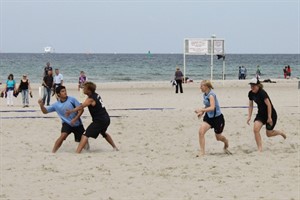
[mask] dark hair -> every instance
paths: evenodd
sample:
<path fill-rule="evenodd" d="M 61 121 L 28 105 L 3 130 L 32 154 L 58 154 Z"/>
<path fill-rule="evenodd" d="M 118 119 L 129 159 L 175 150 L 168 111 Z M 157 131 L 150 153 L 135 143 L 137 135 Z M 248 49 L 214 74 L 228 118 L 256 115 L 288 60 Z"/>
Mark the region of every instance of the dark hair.
<path fill-rule="evenodd" d="M 9 74 L 8 77 L 9 80 L 11 77 L 12 81 L 14 78 L 13 74 Z"/>
<path fill-rule="evenodd" d="M 58 86 L 55 90 L 56 94 L 59 94 L 62 89 L 66 89 L 65 86 Z"/>

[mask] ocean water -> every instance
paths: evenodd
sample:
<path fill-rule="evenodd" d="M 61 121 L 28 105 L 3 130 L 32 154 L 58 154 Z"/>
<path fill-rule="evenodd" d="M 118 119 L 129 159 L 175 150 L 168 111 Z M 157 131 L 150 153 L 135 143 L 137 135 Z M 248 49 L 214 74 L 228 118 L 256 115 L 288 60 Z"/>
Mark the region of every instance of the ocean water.
<path fill-rule="evenodd" d="M 90 81 L 99 82 L 116 82 L 139 81 L 170 81 L 174 75 L 176 66 L 179 66 L 183 72 L 183 54 L 60 54 L 56 53 L 50 54 L 30 54 L 8 53 L 0 53 L 0 80 L 2 83 L 6 81 L 7 77 L 10 73 L 14 74 L 15 80 L 19 81 L 23 73 L 28 74 L 29 78 L 32 83 L 40 83 L 42 80 L 43 70 L 46 62 L 50 62 L 53 68 L 59 68 L 64 77 L 64 83 L 77 83 L 79 74 L 81 70 L 85 71 L 87 76 Z M 255 76 L 257 65 L 259 65 L 262 74 L 260 79 L 274 79 L 283 78 L 283 69 L 285 65 L 290 65 L 292 69 L 292 77 L 296 78 L 300 78 L 300 54 L 228 54 L 225 59 L 226 73 L 226 80 L 238 79 L 238 66 L 245 66 L 247 69 L 247 80 Z M 186 76 L 195 80 L 210 79 L 210 56 L 194 56 L 190 55 L 186 57 Z M 216 56 L 214 58 L 214 79 L 222 79 L 222 72 L 223 60 L 218 60 Z"/>

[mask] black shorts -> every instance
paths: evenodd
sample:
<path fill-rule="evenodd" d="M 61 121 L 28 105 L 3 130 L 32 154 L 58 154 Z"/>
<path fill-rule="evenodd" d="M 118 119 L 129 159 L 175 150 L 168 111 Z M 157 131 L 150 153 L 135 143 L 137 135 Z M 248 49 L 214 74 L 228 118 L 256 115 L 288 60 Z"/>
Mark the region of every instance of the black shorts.
<path fill-rule="evenodd" d="M 64 123 L 62 124 L 61 133 L 67 133 L 68 135 L 73 132 L 74 134 L 75 143 L 76 142 L 80 142 L 81 138 L 81 137 L 85 131 L 84 127 L 82 126 L 84 125 L 78 125 L 80 126 L 73 127 L 66 123 Z"/>
<path fill-rule="evenodd" d="M 108 120 L 102 121 L 93 121 L 87 128 L 85 133 L 83 134 L 87 137 L 91 137 L 96 139 L 99 135 L 100 133 L 104 138 L 107 136 L 106 132 L 108 127 L 110 124 L 110 120 L 108 117 Z"/>
<path fill-rule="evenodd" d="M 221 134 L 223 131 L 225 124 L 225 122 L 223 114 L 222 114 L 219 116 L 213 118 L 209 118 L 207 114 L 207 112 L 202 120 L 207 123 L 212 127 L 210 128 L 214 128 L 214 132 L 217 134 Z"/>
<path fill-rule="evenodd" d="M 263 123 L 265 125 L 266 123 L 266 129 L 269 130 L 273 130 L 276 124 L 277 120 L 277 113 L 273 111 L 272 112 L 272 119 L 273 123 L 272 126 L 268 124 L 267 123 L 268 116 L 267 115 L 265 116 L 258 114 L 257 114 L 255 119 L 253 120 L 255 121 L 259 121 Z"/>

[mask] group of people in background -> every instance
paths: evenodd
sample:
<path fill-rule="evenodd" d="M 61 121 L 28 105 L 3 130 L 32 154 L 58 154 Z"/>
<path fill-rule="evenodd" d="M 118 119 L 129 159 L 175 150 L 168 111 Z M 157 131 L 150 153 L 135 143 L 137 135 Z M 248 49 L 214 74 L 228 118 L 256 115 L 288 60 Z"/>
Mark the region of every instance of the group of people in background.
<path fill-rule="evenodd" d="M 15 80 L 13 74 L 9 74 L 7 79 L 5 87 L 1 92 L 1 97 L 6 97 L 7 106 L 12 106 L 14 105 L 13 98 L 18 96 L 19 93 L 21 93 L 22 97 L 22 103 L 24 108 L 27 107 L 29 107 L 29 96 L 32 97 L 32 92 L 29 79 L 28 78 L 26 74 L 23 74 L 19 84 L 18 86 Z"/>
<path fill-rule="evenodd" d="M 22 103 L 24 108 L 29 106 L 29 96 L 33 97 L 32 91 L 29 79 L 27 74 L 23 74 L 18 85 L 16 81 L 13 74 L 9 74 L 6 83 L 5 81 L 5 86 L 1 92 L 1 97 L 5 97 L 7 102 L 7 106 L 14 106 L 14 100 L 21 92 L 22 98 Z M 42 100 L 45 105 L 50 105 L 50 101 L 51 97 L 55 95 L 55 90 L 58 86 L 62 86 L 64 82 L 63 81 L 63 76 L 60 72 L 58 68 L 55 69 L 53 74 L 53 69 L 50 64 L 50 62 L 47 62 L 44 68 L 42 83 L 43 91 L 43 95 Z M 85 100 L 86 96 L 83 92 L 83 84 L 88 80 L 83 70 L 80 73 L 78 84 L 78 90 L 80 94 L 81 103 Z"/>
<path fill-rule="evenodd" d="M 290 65 L 288 65 L 284 67 L 283 70 L 284 77 L 285 79 L 289 79 L 291 76 L 291 69 Z"/>
<path fill-rule="evenodd" d="M 58 68 L 55 69 L 55 73 L 53 76 L 53 70 L 51 66 L 50 67 L 50 62 L 47 62 L 47 63 L 44 69 L 43 79 L 42 86 L 44 87 L 43 98 L 43 102 L 44 104 L 47 103 L 47 105 L 50 105 L 51 91 L 53 97 L 55 94 L 55 89 L 59 86 L 63 86 L 63 75 L 60 73 Z"/>
<path fill-rule="evenodd" d="M 238 79 L 241 80 L 241 79 L 245 80 L 247 75 L 247 69 L 243 66 L 239 66 L 239 68 Z"/>

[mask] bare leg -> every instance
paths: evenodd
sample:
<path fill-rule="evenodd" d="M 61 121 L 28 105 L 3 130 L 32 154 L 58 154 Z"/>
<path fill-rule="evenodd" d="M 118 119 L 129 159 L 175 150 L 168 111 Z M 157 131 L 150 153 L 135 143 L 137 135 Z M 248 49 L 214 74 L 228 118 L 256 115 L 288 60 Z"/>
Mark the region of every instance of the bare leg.
<path fill-rule="evenodd" d="M 106 137 L 105 138 L 108 143 L 112 146 L 114 150 L 119 151 L 119 150 L 114 143 L 114 142 L 111 137 L 108 133 L 106 133 Z"/>
<path fill-rule="evenodd" d="M 209 130 L 211 126 L 208 123 L 204 122 L 203 123 L 200 128 L 199 131 L 199 137 L 200 151 L 198 156 L 196 157 L 200 157 L 205 155 L 205 133 Z"/>
<path fill-rule="evenodd" d="M 262 142 L 261 138 L 260 131 L 263 125 L 262 122 L 258 121 L 255 121 L 254 123 L 254 127 L 253 129 L 255 137 L 256 143 L 257 143 L 258 151 L 261 152 L 262 152 Z"/>
<path fill-rule="evenodd" d="M 54 153 L 59 149 L 63 142 L 68 136 L 69 135 L 65 133 L 61 133 L 61 135 L 56 141 L 53 148 L 52 153 Z"/>
<path fill-rule="evenodd" d="M 77 148 L 76 153 L 81 153 L 82 149 L 85 147 L 88 142 L 88 137 L 87 137 L 84 135 L 82 135 L 80 142 Z"/>
<path fill-rule="evenodd" d="M 228 142 L 228 141 L 225 136 L 224 136 L 221 134 L 215 134 L 217 141 L 222 141 L 224 144 L 224 149 L 227 149 L 229 147 Z"/>
<path fill-rule="evenodd" d="M 275 136 L 280 135 L 285 139 L 286 139 L 286 135 L 282 132 L 275 130 L 266 130 L 266 134 L 268 137 L 272 137 Z"/>

